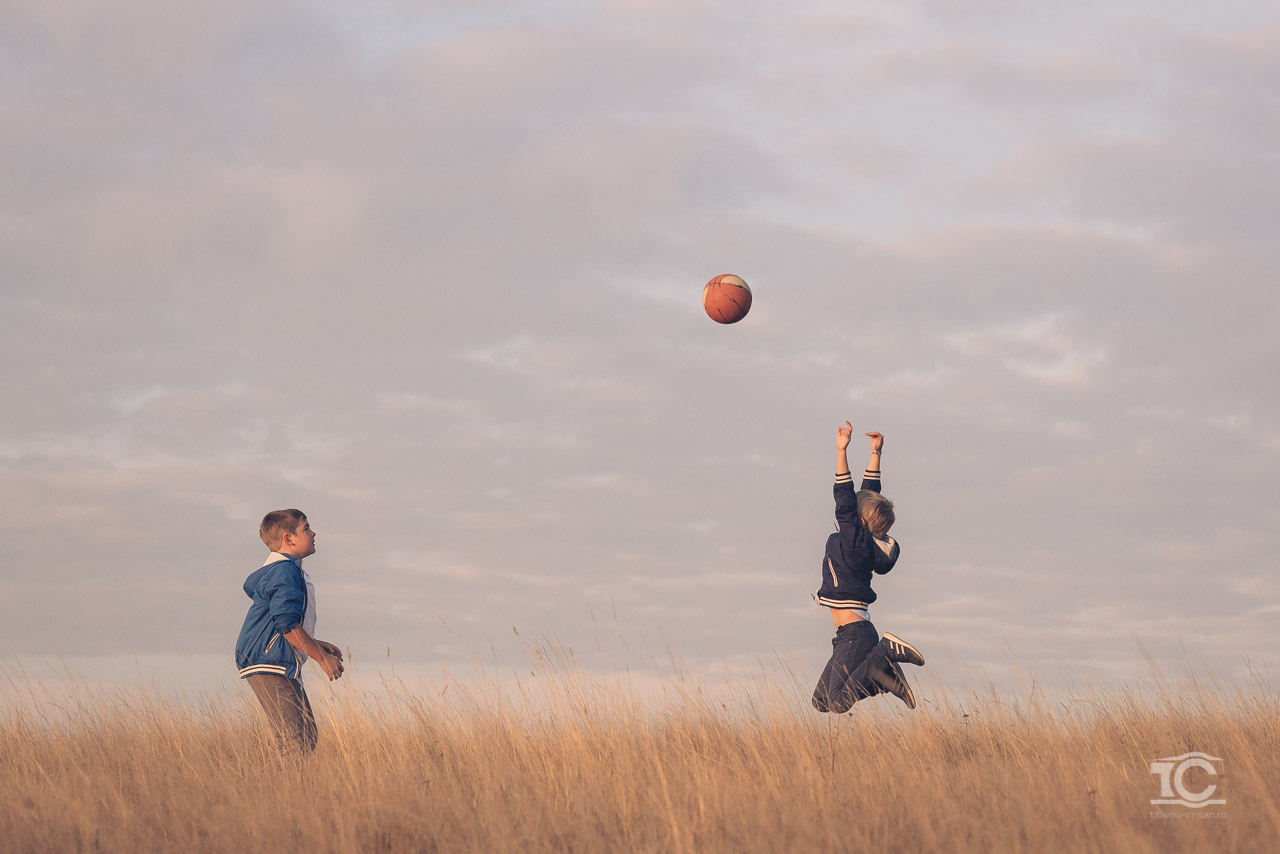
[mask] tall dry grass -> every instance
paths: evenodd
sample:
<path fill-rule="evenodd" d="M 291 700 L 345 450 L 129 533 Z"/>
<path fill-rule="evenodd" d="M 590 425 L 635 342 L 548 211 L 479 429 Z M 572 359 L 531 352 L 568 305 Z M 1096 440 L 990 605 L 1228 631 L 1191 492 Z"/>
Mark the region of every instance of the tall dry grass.
<path fill-rule="evenodd" d="M 927 691 L 931 701 L 912 713 L 891 697 L 875 698 L 842 717 L 825 717 L 807 709 L 807 690 L 785 680 L 747 679 L 716 691 L 689 676 L 670 679 L 657 694 L 622 680 L 592 678 L 553 663 L 523 680 L 460 681 L 422 689 L 390 684 L 371 695 L 351 686 L 310 685 L 321 723 L 321 746 L 306 762 L 277 757 L 248 694 L 174 701 L 154 691 L 98 692 L 72 686 L 40 695 L 11 680 L 0 722 L 0 850 L 7 852 L 327 852 L 546 851 L 581 852 L 972 851 L 1271 852 L 1280 850 L 1280 705 L 1268 687 L 1248 693 L 1197 686 L 1181 694 L 1098 692 L 1064 701 Z M 1217 782 L 1226 817 L 1194 818 L 1200 811 L 1150 805 L 1159 790 L 1149 762 L 1196 749 L 1223 758 L 1221 775 L 1194 783 Z"/>

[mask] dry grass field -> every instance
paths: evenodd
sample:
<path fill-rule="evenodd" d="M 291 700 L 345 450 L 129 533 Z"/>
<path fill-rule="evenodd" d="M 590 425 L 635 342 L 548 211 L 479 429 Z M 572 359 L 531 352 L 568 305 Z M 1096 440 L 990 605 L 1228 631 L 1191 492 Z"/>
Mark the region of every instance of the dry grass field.
<path fill-rule="evenodd" d="M 0 851 L 25 852 L 762 852 L 798 851 L 1269 852 L 1280 851 L 1280 704 L 1274 691 L 1240 692 L 1192 686 L 1178 692 L 1100 693 L 1067 701 L 921 692 L 929 701 L 913 714 L 891 697 L 876 698 L 840 718 L 808 711 L 805 689 L 779 681 L 746 682 L 713 692 L 692 678 L 673 678 L 656 698 L 617 680 L 600 680 L 553 666 L 518 683 L 477 680 L 423 690 L 384 684 L 378 692 L 309 683 L 321 726 L 320 749 L 306 761 L 285 761 L 274 754 L 248 693 L 176 702 L 153 691 L 97 692 L 73 686 L 36 691 L 10 679 L 0 716 Z M 1150 804 L 1160 794 L 1152 760 L 1200 750 L 1222 759 L 1215 778 L 1197 769 L 1183 780 L 1192 792 L 1214 783 L 1226 804 L 1198 810 Z"/>

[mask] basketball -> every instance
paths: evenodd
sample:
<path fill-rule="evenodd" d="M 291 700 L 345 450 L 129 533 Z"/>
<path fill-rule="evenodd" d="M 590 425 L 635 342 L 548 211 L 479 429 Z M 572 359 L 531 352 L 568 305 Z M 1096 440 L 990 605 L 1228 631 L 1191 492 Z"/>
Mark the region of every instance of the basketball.
<path fill-rule="evenodd" d="M 746 316 L 752 304 L 752 293 L 746 282 L 740 277 L 730 274 L 724 274 L 713 277 L 703 288 L 702 303 L 704 310 L 709 317 L 719 323 L 726 324 L 736 323 Z"/>

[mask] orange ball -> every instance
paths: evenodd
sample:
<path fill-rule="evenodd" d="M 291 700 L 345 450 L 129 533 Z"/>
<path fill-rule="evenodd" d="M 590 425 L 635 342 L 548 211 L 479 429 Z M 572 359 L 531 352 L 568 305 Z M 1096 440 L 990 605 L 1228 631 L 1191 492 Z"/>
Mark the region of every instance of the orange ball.
<path fill-rule="evenodd" d="M 732 274 L 723 274 L 714 277 L 705 284 L 702 294 L 702 303 L 704 310 L 709 317 L 719 323 L 726 324 L 736 323 L 746 316 L 752 304 L 752 292 L 744 279 Z"/>

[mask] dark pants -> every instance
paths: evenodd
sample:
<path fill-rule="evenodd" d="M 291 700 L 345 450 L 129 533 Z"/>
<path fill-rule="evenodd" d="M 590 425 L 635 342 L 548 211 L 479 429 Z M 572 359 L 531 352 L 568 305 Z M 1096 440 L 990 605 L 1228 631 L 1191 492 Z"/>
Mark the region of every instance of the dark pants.
<path fill-rule="evenodd" d="M 314 751 L 318 737 L 316 723 L 309 701 L 301 683 L 281 675 L 266 673 L 251 674 L 246 679 L 266 713 L 280 750 L 286 754 L 296 752 L 306 754 Z"/>
<path fill-rule="evenodd" d="M 864 620 L 852 622 L 839 627 L 833 640 L 833 653 L 818 682 L 812 698 L 812 704 L 818 711 L 842 714 L 850 710 L 855 702 L 883 691 L 873 678 L 873 672 L 887 669 L 887 661 L 877 646 L 880 637 L 872 623 Z"/>

